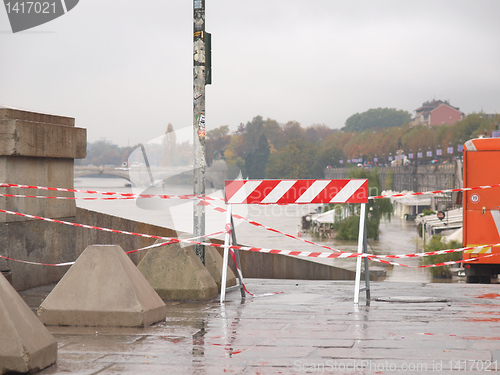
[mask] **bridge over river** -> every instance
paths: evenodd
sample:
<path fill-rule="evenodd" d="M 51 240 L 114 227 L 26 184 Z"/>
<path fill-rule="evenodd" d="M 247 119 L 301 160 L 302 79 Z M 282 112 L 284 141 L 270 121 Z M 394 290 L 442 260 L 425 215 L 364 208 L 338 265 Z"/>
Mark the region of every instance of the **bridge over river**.
<path fill-rule="evenodd" d="M 130 181 L 129 168 L 110 166 L 74 166 L 74 178 L 82 177 L 105 176 L 109 176 L 120 177 Z"/>

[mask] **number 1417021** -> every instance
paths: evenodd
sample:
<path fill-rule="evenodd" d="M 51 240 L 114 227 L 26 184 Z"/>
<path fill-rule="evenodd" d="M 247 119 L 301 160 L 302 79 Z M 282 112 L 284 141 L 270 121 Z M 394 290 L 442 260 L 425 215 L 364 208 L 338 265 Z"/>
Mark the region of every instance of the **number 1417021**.
<path fill-rule="evenodd" d="M 4 2 L 8 13 L 25 14 L 35 13 L 40 14 L 52 14 L 56 13 L 56 2 L 28 1 L 18 1 L 14 2 Z"/>
<path fill-rule="evenodd" d="M 486 361 L 478 360 L 449 360 L 448 364 L 451 370 L 456 371 L 486 371 L 484 372 L 493 371 L 498 371 L 498 365 L 497 361 L 493 361 L 485 360 Z"/>

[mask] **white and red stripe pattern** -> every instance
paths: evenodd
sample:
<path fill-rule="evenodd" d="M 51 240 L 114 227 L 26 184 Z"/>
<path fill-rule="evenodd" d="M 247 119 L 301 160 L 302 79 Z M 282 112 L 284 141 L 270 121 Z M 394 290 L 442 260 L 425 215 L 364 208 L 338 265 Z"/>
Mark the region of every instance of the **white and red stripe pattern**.
<path fill-rule="evenodd" d="M 340 179 L 338 180 L 234 180 L 225 182 L 225 200 L 226 204 L 299 204 L 332 203 L 368 203 L 368 181 L 365 179 Z"/>
<path fill-rule="evenodd" d="M 166 195 L 144 194 L 123 193 L 117 192 L 109 192 L 90 190 L 85 190 L 40 186 L 5 183 L 0 183 L 0 188 L 15 188 L 62 192 L 69 192 L 87 194 L 105 195 L 107 197 L 98 197 L 94 198 L 90 197 L 72 197 L 50 196 L 21 195 L 7 194 L 0 194 L 1 197 L 26 198 L 66 199 L 71 200 L 95 200 L 99 199 L 106 200 L 129 199 L 137 199 L 158 198 L 163 199 L 200 200 L 220 200 L 220 198 L 216 198 L 204 195 L 187 194 L 183 195 Z M 108 197 L 115 195 L 118 197 Z"/>
<path fill-rule="evenodd" d="M 381 199 L 385 198 L 409 196 L 427 195 L 431 195 L 443 193 L 460 192 L 475 190 L 480 190 L 500 187 L 500 184 L 496 184 L 494 185 L 487 185 L 471 187 L 461 188 L 449 189 L 432 191 L 420 192 L 415 192 L 403 193 L 391 194 L 376 196 L 372 196 L 368 199 Z"/>

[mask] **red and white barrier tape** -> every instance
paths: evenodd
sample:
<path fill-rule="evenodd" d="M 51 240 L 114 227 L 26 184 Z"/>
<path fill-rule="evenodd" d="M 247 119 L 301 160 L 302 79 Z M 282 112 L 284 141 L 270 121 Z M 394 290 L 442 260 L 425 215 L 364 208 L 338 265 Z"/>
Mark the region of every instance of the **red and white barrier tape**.
<path fill-rule="evenodd" d="M 317 246 L 338 253 L 346 253 L 345 251 L 339 250 L 325 245 L 321 245 L 312 241 L 289 234 L 273 228 L 236 214 L 233 214 L 233 218 L 245 221 L 254 226 L 263 228 L 266 230 L 297 240 L 301 241 L 310 245 Z M 80 198 L 72 197 L 46 196 L 17 195 L 9 194 L 0 194 L 0 197 L 30 198 L 64 199 L 71 199 L 94 200 L 98 199 L 107 200 L 113 200 L 124 199 L 128 200 L 137 198 L 138 196 L 108 197 L 84 197 Z M 205 200 L 201 200 L 197 203 L 200 205 L 210 206 L 215 211 L 222 213 L 228 212 L 225 208 L 216 205 Z M 156 197 L 153 195 L 138 195 L 140 197 L 149 198 Z M 407 254 L 406 257 L 415 257 L 420 256 L 419 254 Z M 393 257 L 403 257 L 401 256 L 390 256 Z M 168 196 L 172 198 L 176 196 Z M 108 194 L 114 194 L 113 192 Z"/>
<path fill-rule="evenodd" d="M 0 255 L 0 258 L 3 259 L 17 262 L 26 264 L 44 266 L 52 266 L 56 267 L 67 266 L 73 265 L 76 262 L 72 261 L 73 262 L 57 263 L 53 264 L 49 263 L 45 263 L 35 262 L 23 260 L 16 259 Z"/>
<path fill-rule="evenodd" d="M 446 193 L 455 192 L 475 190 L 495 188 L 500 187 L 500 184 L 493 185 L 488 185 L 472 187 L 441 190 L 423 192 L 409 193 L 387 194 L 389 195 L 372 196 L 367 199 L 376 199 L 396 197 L 410 196 L 425 195 L 430 195 L 442 193 Z"/>
<path fill-rule="evenodd" d="M 305 243 L 316 246 L 338 253 L 346 254 L 339 257 L 342 258 L 357 257 L 356 253 L 345 252 L 325 245 L 321 245 L 316 243 L 281 231 L 236 214 L 234 214 L 233 217 L 240 220 L 246 221 L 250 224 L 285 236 L 294 239 L 299 240 Z M 453 250 L 444 250 L 435 252 L 397 255 L 381 255 L 377 257 L 390 258 L 408 258 L 442 254 L 461 251 L 465 249 L 455 249 Z M 67 199 L 76 199 L 71 197 L 32 196 L 28 196 L 4 194 L 0 194 L 0 196 L 17 197 L 40 198 Z M 302 252 L 299 254 L 282 254 L 285 255 L 310 256 L 315 257 L 319 254 L 321 254 L 317 256 L 321 257 L 327 254 L 329 258 L 337 258 L 329 253 L 314 253 Z M 211 207 L 218 212 L 224 213 L 228 210 L 206 201 L 200 201 L 198 204 L 206 205 Z M 74 225 L 84 227 L 91 229 L 98 229 L 106 231 L 112 231 L 117 233 L 130 234 L 130 233 L 120 231 L 83 225 L 72 223 Z M 136 197 L 105 197 L 103 198 L 81 198 L 84 199 L 133 199 Z M 53 219 L 42 218 L 29 215 L 24 215 L 25 217 L 33 218 L 37 218 L 42 220 L 62 223 L 61 221 Z M 22 214 L 12 212 L 8 212 L 0 210 L 2 212 L 23 216 Z M 267 249 L 271 251 L 279 251 L 274 249 Z M 223 233 L 224 232 L 219 232 L 215 235 Z M 283 252 L 286 250 L 278 250 Z"/>
<path fill-rule="evenodd" d="M 171 238 L 131 232 L 99 227 L 53 219 L 32 215 L 19 213 L 0 209 L 0 212 L 45 221 L 73 226 L 90 229 L 99 230 L 121 234 L 131 235 L 157 239 L 161 239 L 165 240 L 169 243 L 180 242 L 192 244 L 199 244 L 209 246 L 247 251 L 294 256 L 319 258 L 328 259 L 336 259 L 365 257 L 371 260 L 376 260 L 385 263 L 391 263 L 384 259 L 408 258 L 421 257 L 425 256 L 436 255 L 475 249 L 481 249 L 487 247 L 491 247 L 500 246 L 500 244 L 483 245 L 476 247 L 470 247 L 429 252 L 425 253 L 394 255 L 374 255 L 370 254 L 342 252 L 343 253 L 330 253 L 312 252 L 288 250 L 282 250 L 266 248 L 259 248 L 247 246 L 232 245 L 224 246 L 226 245 L 207 242 L 199 242 L 188 239 Z M 479 258 L 473 258 L 469 260 L 455 261 L 455 263 L 466 262 L 472 262 Z M 480 258 L 499 255 L 497 254 L 489 254 Z M 393 264 L 404 266 L 398 263 Z M 427 268 L 433 265 L 426 265 Z M 446 262 L 441 265 L 449 264 Z M 407 266 L 411 268 L 416 266 Z M 221 235 L 221 232 L 216 233 Z"/>
<path fill-rule="evenodd" d="M 138 198 L 143 199 L 149 198 L 172 199 L 179 199 L 188 200 L 193 199 L 216 200 L 221 200 L 223 199 L 207 196 L 202 196 L 193 194 L 177 195 L 170 195 L 166 194 L 162 195 L 148 194 L 137 194 L 129 193 L 109 192 L 89 190 L 70 189 L 62 188 L 47 187 L 28 185 L 4 183 L 0 183 L 0 187 L 9 188 L 14 188 L 33 189 L 50 191 L 79 193 L 88 194 L 97 194 L 109 196 L 114 195 L 119 197 L 107 198 L 108 199 L 134 199 Z M 2 194 L 0 196 L 15 197 L 42 198 L 71 199 L 107 199 L 105 198 L 91 198 L 69 197 L 60 197 L 24 195 L 12 195 Z"/>
<path fill-rule="evenodd" d="M 126 254 L 130 254 L 141 251 L 148 250 L 154 248 L 168 245 L 173 243 L 185 241 L 193 241 L 197 239 L 210 237 L 214 237 L 221 234 L 226 233 L 223 231 L 213 233 L 204 235 L 183 240 L 175 239 L 168 241 L 156 244 L 156 243 L 152 245 L 138 249 L 127 251 Z"/>
<path fill-rule="evenodd" d="M 105 192 L 71 189 L 45 187 L 14 184 L 9 184 L 1 183 L 0 187 L 6 187 L 27 188 L 56 191 L 76 192 L 109 195 L 119 195 L 119 197 L 101 197 L 97 198 L 91 197 L 81 197 L 83 198 L 69 197 L 39 196 L 0 194 L 0 196 L 11 197 L 63 199 L 78 199 L 87 200 L 102 199 L 106 200 L 125 199 L 148 198 L 153 198 L 158 197 L 164 199 L 192 199 L 196 197 L 201 200 L 197 204 L 210 206 L 216 211 L 223 213 L 227 210 L 207 201 L 212 200 L 222 200 L 222 199 L 205 196 L 205 198 L 194 195 L 147 195 L 143 194 L 137 195 L 127 193 Z M 301 238 L 295 236 L 261 224 L 257 222 L 235 214 L 234 218 L 246 221 L 255 226 L 260 227 L 272 232 L 280 234 L 293 239 L 299 240 L 305 243 L 323 248 L 334 252 L 343 253 L 343 251 L 327 246 L 318 244 L 314 242 Z M 452 192 L 500 187 L 500 183 L 496 185 L 491 185 L 468 188 L 443 190 L 423 192 L 386 195 L 371 197 L 368 199 L 375 199 L 393 197 L 409 196 L 414 195 L 428 195 L 447 192 Z"/>
<path fill-rule="evenodd" d="M 53 196 L 40 196 L 30 195 L 8 194 L 0 194 L 0 197 L 21 198 L 29 198 L 48 199 L 71 200 L 127 200 L 136 199 L 137 197 L 136 196 L 126 197 L 75 197 Z"/>
<path fill-rule="evenodd" d="M 334 252 L 330 253 L 295 251 L 260 248 L 245 246 L 229 246 L 230 249 L 236 249 L 246 251 L 252 251 L 276 254 L 306 257 L 327 258 L 345 258 L 366 257 L 372 260 L 390 264 L 408 267 L 417 267 L 421 268 L 445 265 L 477 260 L 474 258 L 469 260 L 440 263 L 435 265 L 415 266 L 411 266 L 388 261 L 383 259 L 412 258 L 436 255 L 495 246 L 500 246 L 500 244 L 437 251 L 424 253 L 393 255 L 374 255 L 346 252 L 312 242 L 269 227 L 239 215 L 233 215 L 234 218 L 246 221 L 255 226 L 302 241 L 309 244 L 321 247 Z M 110 195 L 119 195 L 119 197 L 105 197 L 96 199 L 122 199 L 151 198 L 157 197 L 165 199 L 171 199 L 175 198 L 184 199 L 191 199 L 196 198 L 200 199 L 199 204 L 213 206 L 215 211 L 226 212 L 224 208 L 215 205 L 196 195 L 136 195 L 127 193 L 105 192 L 72 189 L 52 188 L 36 186 L 13 184 L 0 184 L 0 187 L 6 187 L 27 188 L 54 191 L 71 192 Z M 224 245 L 200 242 L 196 242 L 191 239 L 186 240 L 156 236 L 104 228 L 82 224 L 67 222 L 55 219 L 50 219 L 32 215 L 19 213 L 0 209 L 0 212 L 35 219 L 85 228 L 106 231 L 115 233 L 139 236 L 143 237 L 169 240 L 163 244 L 178 242 L 183 242 L 193 244 L 200 244 L 208 246 L 225 247 Z M 369 199 L 405 196 L 410 195 L 426 195 L 447 192 L 451 192 L 500 187 L 500 183 L 499 185 L 481 186 L 470 188 L 442 190 L 429 192 L 388 195 L 373 197 Z M 0 196 L 15 197 L 64 199 L 78 199 L 71 197 L 30 196 L 22 195 L 0 194 Z M 64 262 L 56 266 L 73 264 Z M 497 255 L 498 254 L 490 254 L 481 258 Z M 205 197 L 205 199 L 212 200 L 217 198 Z M 130 251 L 133 252 L 147 249 L 147 248 Z M 35 264 L 34 262 L 23 261 L 22 262 Z M 96 198 L 78 198 L 81 199 L 94 199 Z M 221 234 L 223 232 L 219 232 L 213 235 Z M 56 265 L 54 264 L 42 264 L 45 265 Z M 161 244 L 155 246 L 161 246 Z"/>
<path fill-rule="evenodd" d="M 28 185 L 4 183 L 0 183 L 0 187 L 19 188 L 45 190 L 50 191 L 67 192 L 108 195 L 115 195 L 129 198 L 127 199 L 142 198 L 178 199 L 196 199 L 194 198 L 210 200 L 222 200 L 224 199 L 207 196 L 203 197 L 195 194 L 177 195 L 165 195 L 143 194 L 124 193 L 114 192 L 109 192 L 89 190 L 70 189 L 62 188 L 47 187 Z M 488 185 L 464 188 L 449 189 L 432 191 L 409 193 L 403 193 L 374 196 L 368 197 L 368 199 L 377 199 L 394 197 L 398 197 L 418 195 L 430 195 L 434 194 L 455 192 L 475 190 L 494 188 L 500 187 L 499 183 L 494 185 Z M 60 199 L 70 199 L 72 198 L 67 197 L 66 197 Z"/>
<path fill-rule="evenodd" d="M 500 255 L 500 254 L 490 254 L 482 256 L 463 260 L 449 261 L 438 263 L 426 265 L 420 265 L 416 266 L 414 265 L 410 265 L 387 261 L 383 259 L 379 259 L 372 257 L 368 257 L 368 259 L 379 262 L 385 264 L 393 265 L 410 268 L 429 268 L 438 267 L 463 263 L 470 263 L 475 262 L 481 259 L 487 258 Z"/>
<path fill-rule="evenodd" d="M 264 225 L 239 215 L 233 214 L 234 218 L 246 221 L 255 226 L 264 228 L 265 229 L 288 237 L 294 239 L 299 240 L 308 244 L 316 246 L 342 254 L 337 256 L 330 253 L 315 253 L 302 252 L 299 254 L 285 254 L 286 250 L 272 250 L 273 252 L 277 251 L 282 252 L 279 254 L 286 255 L 309 256 L 316 257 L 316 254 L 319 254 L 318 257 L 322 257 L 326 254 L 328 258 L 349 258 L 361 256 L 363 257 L 388 258 L 392 259 L 403 258 L 414 258 L 435 255 L 439 255 L 457 252 L 461 252 L 465 250 L 481 249 L 493 246 L 500 246 L 500 243 L 495 245 L 486 245 L 456 249 L 451 249 L 435 251 L 423 253 L 404 254 L 394 255 L 382 255 L 374 256 L 366 254 L 348 252 L 336 249 L 323 245 L 318 244 L 313 242 L 278 230 Z M 212 207 L 215 211 L 223 213 L 227 212 L 227 210 L 212 203 L 208 202 L 200 202 L 200 204 Z"/>
<path fill-rule="evenodd" d="M 298 237 L 267 226 L 257 222 L 236 214 L 233 214 L 234 218 L 246 221 L 252 225 L 263 228 L 269 231 L 286 236 L 287 237 L 298 240 L 311 245 L 316 246 L 335 252 L 344 252 L 342 251 L 325 245 L 321 245 L 303 238 Z M 137 198 L 138 196 L 112 197 L 70 197 L 48 196 L 17 195 L 11 194 L 0 194 L 0 197 L 29 198 L 66 199 L 74 200 L 78 199 L 83 200 L 119 200 L 123 199 L 128 200 Z M 197 205 L 204 205 L 212 207 L 216 211 L 224 214 L 227 210 L 206 200 L 200 199 Z M 152 195 L 140 195 L 139 197 L 148 198 L 152 198 L 156 196 Z M 173 195 L 168 197 L 174 197 Z"/>
<path fill-rule="evenodd" d="M 23 260 L 16 259 L 0 255 L 0 258 L 17 262 L 34 265 L 45 266 L 53 266 L 57 267 L 74 265 L 75 261 L 66 262 L 62 263 L 47 263 L 35 262 Z M 172 239 L 171 241 L 163 242 L 164 243 L 155 244 L 145 247 L 125 252 L 126 254 L 130 254 L 146 250 L 171 244 L 179 241 L 176 239 Z M 212 237 L 224 233 L 223 231 L 222 231 L 202 236 L 190 238 L 189 240 L 194 240 L 199 238 Z M 97 229 L 98 227 L 92 228 Z"/>
<path fill-rule="evenodd" d="M 109 232 L 123 234 L 138 236 L 147 238 L 160 239 L 175 240 L 177 239 L 166 238 L 166 237 L 137 233 L 99 227 L 83 224 L 69 222 L 56 219 L 47 218 L 33 215 L 20 213 L 7 210 L 0 209 L 0 211 L 7 214 L 12 215 L 34 219 L 49 222 L 61 224 L 78 227 L 89 229 L 99 230 Z"/>

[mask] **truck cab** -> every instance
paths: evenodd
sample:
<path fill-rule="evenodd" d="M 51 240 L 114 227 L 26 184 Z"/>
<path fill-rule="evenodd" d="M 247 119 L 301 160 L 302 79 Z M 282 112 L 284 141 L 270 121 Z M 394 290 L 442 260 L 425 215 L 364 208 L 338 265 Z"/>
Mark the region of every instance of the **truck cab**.
<path fill-rule="evenodd" d="M 489 246 L 500 243 L 500 186 L 488 187 L 500 184 L 500 138 L 480 138 L 467 141 L 464 146 L 463 159 L 463 185 L 465 189 L 463 199 L 463 246 L 468 247 L 484 246 L 470 250 L 464 250 L 463 260 L 477 258 L 476 262 L 465 262 L 466 283 L 491 283 L 491 277 L 500 274 L 500 246 Z M 481 187 L 482 188 L 467 190 L 467 188 Z"/>

